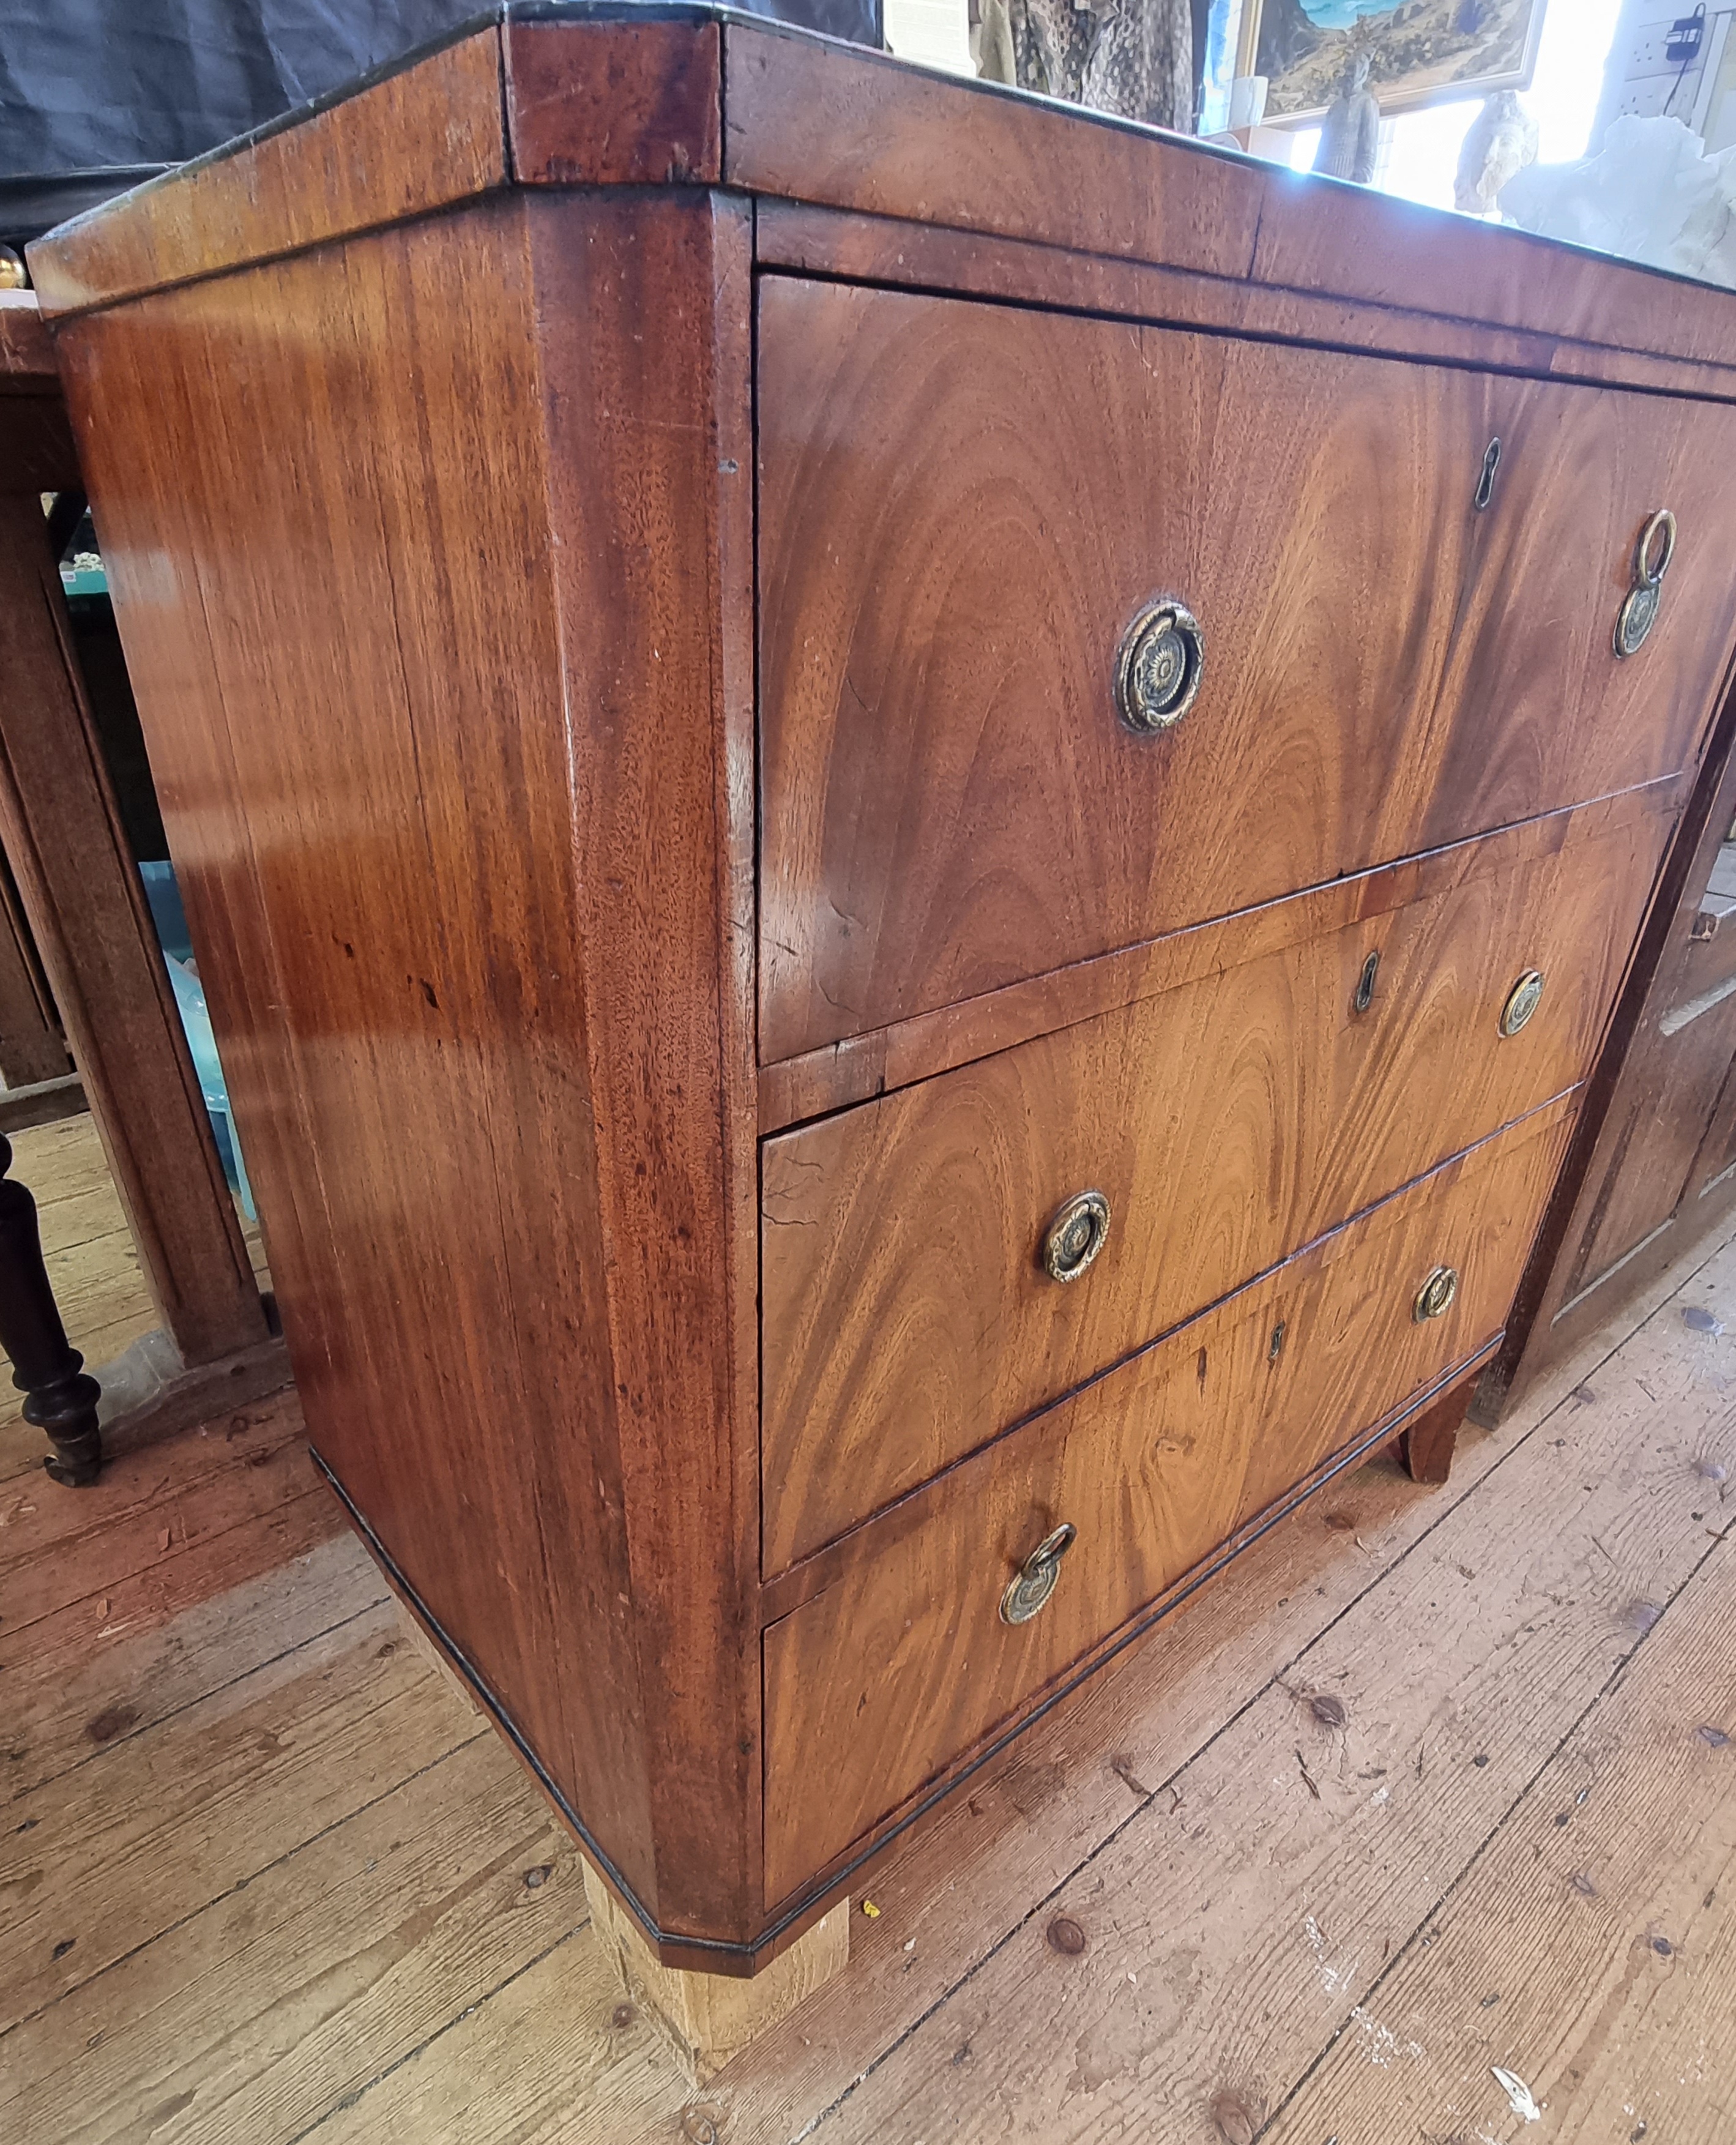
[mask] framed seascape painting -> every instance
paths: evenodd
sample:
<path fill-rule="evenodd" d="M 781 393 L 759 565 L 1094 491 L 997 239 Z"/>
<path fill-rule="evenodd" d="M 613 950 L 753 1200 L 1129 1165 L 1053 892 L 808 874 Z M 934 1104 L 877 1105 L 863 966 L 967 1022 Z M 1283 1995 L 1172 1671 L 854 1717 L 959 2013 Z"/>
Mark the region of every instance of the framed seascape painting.
<path fill-rule="evenodd" d="M 1370 61 L 1366 86 L 1388 114 L 1426 103 L 1530 85 L 1547 0 L 1243 0 L 1237 72 L 1267 78 L 1266 121 L 1291 125 L 1319 117 L 1327 109 L 1348 68 L 1365 53 Z"/>

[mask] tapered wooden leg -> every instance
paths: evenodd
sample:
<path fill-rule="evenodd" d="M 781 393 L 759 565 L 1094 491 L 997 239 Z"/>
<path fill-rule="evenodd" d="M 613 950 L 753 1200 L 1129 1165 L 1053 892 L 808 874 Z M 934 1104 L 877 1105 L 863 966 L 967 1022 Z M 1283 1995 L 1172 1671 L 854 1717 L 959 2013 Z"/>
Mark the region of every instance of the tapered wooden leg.
<path fill-rule="evenodd" d="M 804 1997 L 841 1971 L 848 1960 L 849 1902 L 843 1899 L 750 1980 L 667 1968 L 654 1957 L 639 1929 L 587 1860 L 584 1864 L 585 1889 L 594 1929 L 610 1958 L 618 1980 L 626 1995 L 644 2005 L 668 2041 L 690 2084 L 706 2084 L 733 2056 L 786 2017 Z"/>
<path fill-rule="evenodd" d="M 0 1136 L 0 1343 L 12 1362 L 15 1386 L 26 1393 L 23 1419 L 47 1432 L 57 1450 L 43 1463 L 53 1480 L 70 1486 L 86 1486 L 97 1481 L 102 1458 L 97 1409 L 102 1390 L 95 1378 L 83 1373 L 82 1355 L 70 1346 L 55 1301 L 41 1247 L 35 1202 L 26 1187 L 6 1177 L 12 1159 L 10 1142 Z"/>
<path fill-rule="evenodd" d="M 1452 1389 L 1414 1419 L 1400 1435 L 1396 1442 L 1399 1461 L 1414 1481 L 1437 1486 L 1448 1481 L 1458 1431 L 1466 1415 L 1475 1387 L 1475 1380 L 1467 1380 Z"/>

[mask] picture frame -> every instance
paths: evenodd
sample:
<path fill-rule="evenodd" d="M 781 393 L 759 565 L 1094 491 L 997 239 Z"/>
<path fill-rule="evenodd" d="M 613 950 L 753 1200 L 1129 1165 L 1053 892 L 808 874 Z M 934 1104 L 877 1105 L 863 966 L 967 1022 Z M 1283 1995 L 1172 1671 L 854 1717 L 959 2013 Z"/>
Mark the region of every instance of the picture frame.
<path fill-rule="evenodd" d="M 1242 0 L 1236 65 L 1237 75 L 1261 75 L 1268 80 L 1266 124 L 1292 128 L 1320 122 L 1331 105 L 1339 79 L 1353 52 L 1368 50 L 1371 62 L 1368 81 L 1384 115 L 1530 85 L 1547 0 Z"/>

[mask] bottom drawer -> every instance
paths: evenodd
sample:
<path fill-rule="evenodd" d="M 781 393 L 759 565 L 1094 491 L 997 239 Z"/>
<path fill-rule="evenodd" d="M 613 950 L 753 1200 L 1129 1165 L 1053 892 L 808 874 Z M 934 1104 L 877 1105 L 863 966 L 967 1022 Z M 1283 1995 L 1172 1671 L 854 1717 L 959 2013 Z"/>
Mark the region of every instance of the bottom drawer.
<path fill-rule="evenodd" d="M 1564 1143 L 1571 1105 L 1562 1101 L 1470 1150 L 937 1480 L 812 1561 L 813 1593 L 764 1632 L 767 1903 L 785 1899 L 1015 1715 L 1261 1511 L 1494 1337 L 1500 1330 Z M 1002 1596 L 1033 1548 L 1065 1524 L 1077 1530 L 1051 1595 L 1029 1621 L 1007 1623 Z M 1455 1270 L 1457 1291 L 1444 1310 L 1419 1316 L 1419 1291 L 1439 1267 Z"/>

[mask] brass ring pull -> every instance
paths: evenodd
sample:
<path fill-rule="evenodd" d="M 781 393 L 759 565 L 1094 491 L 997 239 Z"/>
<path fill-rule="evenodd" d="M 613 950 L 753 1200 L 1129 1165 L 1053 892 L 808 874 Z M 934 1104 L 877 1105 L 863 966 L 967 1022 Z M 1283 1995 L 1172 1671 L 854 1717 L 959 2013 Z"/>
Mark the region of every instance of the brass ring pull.
<path fill-rule="evenodd" d="M 1420 1323 L 1443 1316 L 1456 1299 L 1460 1278 L 1456 1270 L 1448 1266 L 1438 1266 L 1430 1273 L 1419 1291 L 1413 1306 L 1413 1322 Z"/>
<path fill-rule="evenodd" d="M 1631 587 L 1620 608 L 1614 629 L 1614 651 L 1618 657 L 1629 657 L 1638 652 L 1652 630 L 1660 608 L 1662 580 L 1673 560 L 1677 542 L 1677 525 L 1672 511 L 1660 508 L 1649 517 L 1636 543 Z"/>
<path fill-rule="evenodd" d="M 1093 1189 L 1080 1192 L 1065 1202 L 1052 1217 L 1045 1232 L 1042 1249 L 1042 1266 L 1052 1278 L 1064 1284 L 1079 1278 L 1096 1259 L 1107 1240 L 1111 1218 L 1110 1203 L 1102 1192 Z"/>
<path fill-rule="evenodd" d="M 1153 734 L 1175 726 L 1186 715 L 1196 697 L 1203 669 L 1204 636 L 1198 622 L 1187 606 L 1174 597 L 1161 597 L 1143 606 L 1129 627 L 1117 654 L 1114 693 L 1120 717 L 1129 728 L 1142 734 Z"/>
<path fill-rule="evenodd" d="M 1058 1580 L 1061 1560 L 1077 1538 L 1077 1530 L 1071 1523 L 1062 1522 L 1032 1550 L 1002 1594 L 999 1608 L 1000 1619 L 1009 1625 L 1018 1625 L 1033 1618 L 1047 1602 Z"/>
<path fill-rule="evenodd" d="M 1677 525 L 1673 512 L 1664 508 L 1654 513 L 1644 525 L 1636 546 L 1634 571 L 1636 582 L 1656 584 L 1661 581 L 1672 560 L 1677 541 Z M 1660 545 L 1655 560 L 1651 556 L 1654 540 Z"/>
<path fill-rule="evenodd" d="M 1524 972 L 1515 983 L 1503 1005 L 1499 1021 L 1499 1031 L 1501 1037 L 1508 1039 L 1518 1033 L 1530 1020 L 1541 998 L 1544 979 L 1542 973 L 1533 969 Z"/>

